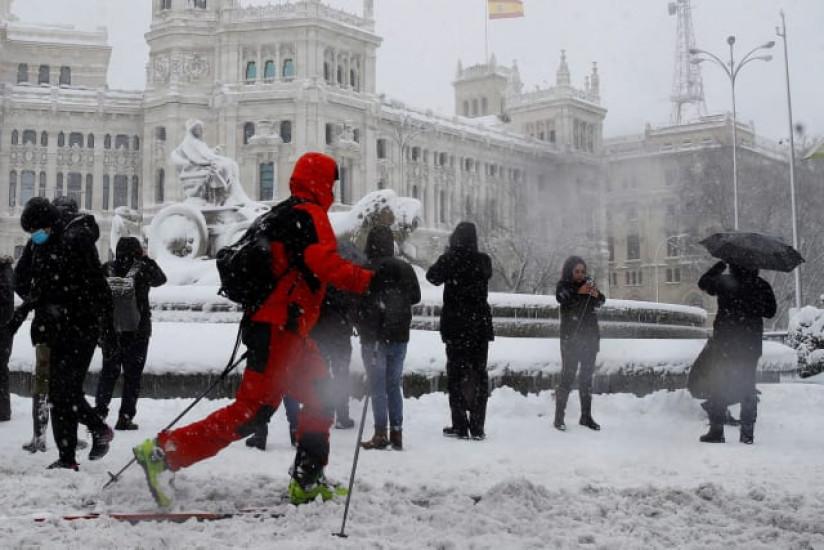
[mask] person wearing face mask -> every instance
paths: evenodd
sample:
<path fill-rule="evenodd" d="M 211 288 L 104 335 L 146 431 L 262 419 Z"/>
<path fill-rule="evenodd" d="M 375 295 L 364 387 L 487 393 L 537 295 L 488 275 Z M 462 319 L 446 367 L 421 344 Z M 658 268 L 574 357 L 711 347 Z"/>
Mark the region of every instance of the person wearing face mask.
<path fill-rule="evenodd" d="M 16 291 L 25 300 L 12 317 L 6 328 L 15 334 L 31 310 L 35 312 L 32 328 L 33 343 L 38 347 L 38 361 L 47 365 L 48 393 L 52 406 L 52 424 L 54 437 L 59 450 L 59 459 L 48 467 L 78 470 L 75 456 L 78 423 L 84 423 L 91 432 L 93 444 L 89 456 L 90 461 L 100 459 L 107 453 L 114 433 L 93 410 L 83 394 L 83 383 L 99 337 L 110 338 L 113 334 L 111 313 L 112 309 L 111 294 L 102 269 L 95 245 L 100 232 L 92 216 L 60 210 L 45 198 L 35 197 L 28 202 L 21 216 L 21 227 L 32 236 L 15 271 Z"/>
<path fill-rule="evenodd" d="M 591 388 L 596 359 L 600 344 L 600 335 L 596 310 L 605 303 L 606 298 L 598 289 L 594 282 L 587 274 L 587 265 L 581 257 L 571 256 L 564 262 L 561 279 L 557 284 L 556 297 L 560 306 L 561 328 L 560 332 L 562 363 L 562 369 L 560 385 L 556 390 L 555 428 L 561 431 L 567 430 L 564 419 L 566 406 L 577 372 L 578 377 L 581 408 L 580 424 L 593 430 L 600 430 L 599 424 L 595 422 L 591 414 L 592 398 Z"/>

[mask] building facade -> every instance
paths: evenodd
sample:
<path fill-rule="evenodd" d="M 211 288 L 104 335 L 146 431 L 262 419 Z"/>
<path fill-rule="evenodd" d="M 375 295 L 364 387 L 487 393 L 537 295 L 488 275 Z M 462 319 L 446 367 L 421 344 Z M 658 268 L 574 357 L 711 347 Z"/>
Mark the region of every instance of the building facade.
<path fill-rule="evenodd" d="M 206 141 L 239 162 L 243 186 L 252 198 L 265 202 L 281 200 L 288 195 L 288 177 L 297 158 L 306 151 L 321 150 L 337 158 L 341 173 L 336 208 L 345 208 L 370 191 L 387 187 L 423 201 L 423 226 L 415 238 L 422 260 L 441 250 L 446 232 L 462 219 L 482 220 L 489 228 L 534 229 L 521 213 L 536 200 L 546 201 L 549 209 L 561 196 L 597 195 L 602 179 L 602 123 L 607 111 L 600 105 L 596 69 L 581 90 L 572 86 L 565 58 L 561 60 L 556 87 L 524 94 L 516 65 L 504 68 L 495 61 L 459 70 L 455 81 L 456 114 L 445 117 L 377 95 L 376 61 L 381 39 L 375 32 L 373 0 L 365 0 L 360 16 L 341 11 L 314 0 L 246 8 L 237 0 L 152 0 L 152 23 L 146 38 L 150 51 L 144 92 L 110 91 L 105 80 L 111 51 L 105 30 L 86 32 L 64 27 L 26 26 L 13 19 L 10 0 L 0 3 L 0 199 L 7 214 L 0 223 L 0 253 L 19 252 L 27 237 L 19 231 L 18 216 L 28 197 L 69 195 L 98 217 L 105 232 L 114 209 L 123 205 L 142 212 L 146 224 L 164 205 L 184 197 L 169 155 L 184 137 L 187 120 L 203 120 Z M 586 230 L 602 243 L 602 219 L 592 214 Z"/>

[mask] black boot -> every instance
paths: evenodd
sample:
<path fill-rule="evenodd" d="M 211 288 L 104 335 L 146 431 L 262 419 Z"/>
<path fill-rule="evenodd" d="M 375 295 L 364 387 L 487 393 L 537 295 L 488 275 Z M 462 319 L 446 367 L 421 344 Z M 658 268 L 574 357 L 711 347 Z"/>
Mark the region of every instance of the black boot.
<path fill-rule="evenodd" d="M 745 444 L 752 445 L 754 442 L 754 424 L 744 424 L 742 423 L 740 427 L 740 442 Z"/>
<path fill-rule="evenodd" d="M 591 414 L 592 397 L 591 394 L 584 394 L 580 394 L 581 408 L 581 416 L 579 420 L 580 425 L 590 428 L 591 430 L 598 431 L 601 429 L 599 424 L 594 421 Z"/>
<path fill-rule="evenodd" d="M 724 427 L 723 423 L 719 423 L 715 422 L 710 424 L 709 432 L 700 437 L 700 442 L 711 443 L 725 443 L 724 431 Z"/>
<path fill-rule="evenodd" d="M 48 466 L 47 465 L 47 469 L 69 469 L 75 471 L 79 471 L 79 466 L 76 461 L 70 460 L 59 459 Z"/>
<path fill-rule="evenodd" d="M 130 417 L 120 415 L 114 429 L 120 431 L 134 431 L 139 429 L 139 426 L 133 422 Z"/>
<path fill-rule="evenodd" d="M 555 410 L 554 427 L 560 431 L 566 431 L 565 418 L 565 411 L 569 394 L 568 392 L 558 389 L 555 393 L 555 397 L 556 401 L 555 406 Z"/>
<path fill-rule="evenodd" d="M 323 476 L 323 469 L 324 465 L 327 461 L 329 449 L 328 442 L 320 434 L 304 434 L 301 441 L 299 442 L 293 466 L 290 471 L 291 476 L 302 488 L 306 489 L 317 483 Z"/>
<path fill-rule="evenodd" d="M 268 435 L 268 425 L 265 424 L 257 427 L 253 435 L 246 439 L 245 443 L 247 447 L 255 448 L 265 452 Z"/>
<path fill-rule="evenodd" d="M 49 406 L 47 396 L 35 394 L 32 398 L 33 437 L 30 443 L 23 445 L 23 449 L 31 453 L 42 452 L 46 451 L 47 430 L 49 421 Z"/>
<path fill-rule="evenodd" d="M 444 427 L 442 431 L 444 436 L 444 437 L 464 439 L 468 439 L 469 435 L 467 430 L 462 431 L 450 426 L 448 427 Z"/>
<path fill-rule="evenodd" d="M 101 459 L 109 452 L 110 444 L 114 437 L 114 432 L 108 425 L 104 424 L 101 428 L 92 432 L 92 446 L 88 458 L 92 461 Z"/>

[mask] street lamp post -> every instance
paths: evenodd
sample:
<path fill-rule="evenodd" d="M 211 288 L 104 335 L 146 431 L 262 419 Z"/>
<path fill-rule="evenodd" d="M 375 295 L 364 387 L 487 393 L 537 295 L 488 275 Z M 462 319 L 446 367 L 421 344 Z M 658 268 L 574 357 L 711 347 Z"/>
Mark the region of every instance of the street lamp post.
<path fill-rule="evenodd" d="M 692 64 L 699 64 L 708 60 L 712 61 L 721 67 L 730 80 L 731 87 L 732 107 L 733 167 L 734 227 L 735 231 L 739 229 L 738 173 L 737 158 L 737 118 L 735 88 L 736 81 L 739 73 L 744 66 L 753 61 L 771 61 L 772 55 L 753 56 L 756 52 L 774 47 L 775 42 L 771 41 L 753 49 L 744 56 L 740 62 L 736 63 L 734 49 L 736 38 L 732 35 L 727 38 L 730 52 L 729 62 L 725 63 L 721 58 L 710 52 L 701 49 L 693 48 L 688 51 L 692 56 L 705 56 L 692 59 Z"/>
<path fill-rule="evenodd" d="M 659 268 L 658 257 L 663 246 L 673 239 L 679 239 L 688 237 L 688 234 L 682 233 L 683 234 L 672 235 L 667 237 L 660 242 L 657 247 L 653 258 L 655 278 L 655 299 L 656 303 L 660 303 L 660 297 Z"/>
<path fill-rule="evenodd" d="M 782 9 L 780 13 L 782 26 L 776 28 L 776 34 L 783 39 L 784 49 L 785 66 L 787 98 L 789 129 L 790 155 L 789 161 L 790 171 L 791 213 L 793 246 L 797 251 L 799 246 L 798 237 L 797 208 L 796 196 L 794 127 L 792 105 L 790 79 L 788 56 L 788 47 L 785 14 Z M 794 271 L 795 285 L 795 302 L 796 308 L 800 309 L 802 300 L 801 287 L 800 266 Z"/>

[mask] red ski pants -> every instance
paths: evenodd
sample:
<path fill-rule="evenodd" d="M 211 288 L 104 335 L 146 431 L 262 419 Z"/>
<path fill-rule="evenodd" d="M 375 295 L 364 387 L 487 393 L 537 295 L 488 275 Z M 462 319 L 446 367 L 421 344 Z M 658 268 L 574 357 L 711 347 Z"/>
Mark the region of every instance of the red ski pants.
<path fill-rule="evenodd" d="M 272 411 L 278 408 L 285 393 L 302 403 L 298 424 L 298 445 L 305 435 L 320 435 L 327 443 L 333 416 L 330 378 L 325 361 L 312 340 L 269 324 L 253 323 L 244 339 L 249 353 L 246 369 L 233 403 L 217 411 L 200 421 L 172 431 L 158 434 L 158 443 L 165 452 L 165 458 L 169 469 L 176 471 L 215 455 L 232 442 L 252 434 L 259 419 L 267 420 Z"/>

